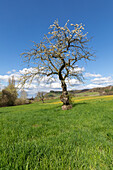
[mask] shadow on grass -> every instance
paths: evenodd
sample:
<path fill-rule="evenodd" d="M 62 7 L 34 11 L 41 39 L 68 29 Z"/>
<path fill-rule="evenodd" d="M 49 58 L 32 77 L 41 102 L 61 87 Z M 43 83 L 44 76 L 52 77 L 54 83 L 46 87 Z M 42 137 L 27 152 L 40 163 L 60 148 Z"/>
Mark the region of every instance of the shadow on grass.
<path fill-rule="evenodd" d="M 36 109 L 36 112 L 40 112 L 41 113 L 42 111 L 42 114 L 47 112 L 48 111 L 53 114 L 53 112 L 58 111 L 58 112 L 62 110 L 62 105 L 64 104 L 59 104 L 61 105 L 56 105 L 55 107 L 55 105 L 51 107 L 51 106 L 46 108 L 42 108 L 44 107 Z M 81 103 L 73 103 L 72 105 L 72 109 L 77 106 L 86 104 L 88 103 L 83 102 Z M 0 110 L 0 114 L 2 114 L 12 112 L 12 110 L 10 111 L 5 110 L 7 111 L 3 112 L 5 111 L 1 112 Z M 20 105 L 23 106 L 25 105 Z M 71 110 L 70 108 L 69 110 Z M 31 109 L 30 110 L 31 112 Z"/>
<path fill-rule="evenodd" d="M 43 110 L 43 108 L 39 110 L 43 112 L 44 110 L 44 112 L 48 110 L 51 112 L 52 111 L 58 111 L 62 110 L 62 107 L 63 103 L 62 105 L 58 105 L 51 108 L 52 107 L 48 108 L 44 108 Z M 84 102 L 82 103 L 74 103 L 72 104 L 72 108 L 73 108 L 79 105 L 84 105 L 88 103 Z M 69 110 L 71 110 L 70 108 Z"/>
<path fill-rule="evenodd" d="M 81 102 L 83 103 L 74 103 L 73 102 L 72 107 L 76 107 L 78 105 L 83 105 L 88 103 L 84 102 Z"/>

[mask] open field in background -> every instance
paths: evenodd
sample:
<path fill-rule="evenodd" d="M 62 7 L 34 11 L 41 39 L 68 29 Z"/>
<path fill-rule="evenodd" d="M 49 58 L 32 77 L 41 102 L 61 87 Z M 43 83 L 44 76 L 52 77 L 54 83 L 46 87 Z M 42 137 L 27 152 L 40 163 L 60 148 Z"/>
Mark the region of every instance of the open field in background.
<path fill-rule="evenodd" d="M 25 170 L 32 169 L 74 169 L 89 169 L 93 170 L 95 169 L 106 170 L 113 169 L 113 96 L 90 96 L 86 97 L 81 97 L 73 98 L 74 102 L 72 110 L 62 111 L 61 108 L 61 104 L 58 99 L 46 101 L 47 102 L 43 104 L 40 102 L 28 105 L 9 107 L 0 108 L 0 170 L 25 169 Z"/>
<path fill-rule="evenodd" d="M 98 96 L 99 94 L 99 92 L 84 92 L 80 93 L 75 93 L 76 98 L 77 97 L 84 96 Z"/>
<path fill-rule="evenodd" d="M 99 92 L 79 92 L 81 93 L 73 92 L 69 92 L 69 94 L 74 96 L 77 97 L 91 96 L 99 96 Z M 47 97 L 51 97 L 58 98 L 61 96 L 62 92 L 57 93 L 59 92 L 53 93 L 55 92 L 50 92 L 46 94 Z"/>
<path fill-rule="evenodd" d="M 87 96 L 83 97 L 85 96 L 79 97 L 72 97 L 71 101 L 72 99 L 72 103 L 80 102 L 81 101 L 85 101 L 90 100 L 88 101 L 93 100 L 99 99 L 102 100 L 109 100 L 113 99 L 113 95 L 108 95 L 104 96 Z M 51 102 L 51 100 L 46 103 L 50 104 L 52 103 L 53 104 L 58 104 L 62 103 L 58 98 L 57 99 L 53 101 L 53 99 Z"/>

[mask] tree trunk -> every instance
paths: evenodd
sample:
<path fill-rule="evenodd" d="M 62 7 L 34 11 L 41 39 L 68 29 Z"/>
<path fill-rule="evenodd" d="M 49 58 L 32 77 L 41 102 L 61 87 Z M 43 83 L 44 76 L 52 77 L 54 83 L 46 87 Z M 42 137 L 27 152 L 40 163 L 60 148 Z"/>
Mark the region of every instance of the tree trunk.
<path fill-rule="evenodd" d="M 66 86 L 65 79 L 67 77 L 64 76 L 63 78 L 62 71 L 65 67 L 65 65 L 66 65 L 64 60 L 62 59 L 63 60 L 63 64 L 60 69 L 59 72 L 59 79 L 61 82 L 62 92 L 62 96 L 61 94 L 60 98 L 63 103 L 62 110 L 67 110 L 72 108 L 72 105 L 70 105 L 69 96 L 67 89 L 67 84 Z"/>
<path fill-rule="evenodd" d="M 66 85 L 65 81 L 61 81 L 62 92 L 62 96 L 61 94 L 60 98 L 63 103 L 63 105 L 70 105 L 69 101 L 69 97 L 67 89 L 67 85 Z"/>
<path fill-rule="evenodd" d="M 72 105 L 70 104 L 68 91 L 67 90 L 67 86 L 65 82 L 66 81 L 61 81 L 62 92 L 62 96 L 61 94 L 60 98 L 63 103 L 62 110 L 68 110 L 72 108 Z"/>

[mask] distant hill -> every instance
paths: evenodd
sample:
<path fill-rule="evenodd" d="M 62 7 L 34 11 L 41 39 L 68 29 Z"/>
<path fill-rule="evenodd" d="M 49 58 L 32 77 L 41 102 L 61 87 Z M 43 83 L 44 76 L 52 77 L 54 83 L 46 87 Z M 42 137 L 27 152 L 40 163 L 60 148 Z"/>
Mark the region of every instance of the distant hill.
<path fill-rule="evenodd" d="M 83 94 L 87 93 L 89 94 L 92 93 L 96 92 L 95 93 L 97 92 L 99 95 L 111 95 L 109 94 L 113 95 L 113 86 L 109 86 L 105 87 L 99 87 L 90 89 L 76 90 L 71 90 L 68 92 L 74 95 L 81 93 L 85 93 Z M 62 91 L 54 91 L 52 90 L 48 93 L 46 93 L 46 96 L 49 97 L 57 97 L 61 95 Z"/>
<path fill-rule="evenodd" d="M 76 97 L 88 96 L 92 96 L 107 95 L 113 95 L 113 86 L 108 86 L 106 87 L 99 87 L 90 89 L 76 90 L 70 90 L 69 93 L 71 96 Z M 61 96 L 62 92 L 63 91 L 57 91 L 51 90 L 51 91 L 47 93 L 48 92 L 43 92 L 44 94 L 44 100 L 53 99 L 59 98 Z M 30 100 L 40 100 L 36 98 L 38 97 L 29 99 Z"/>
<path fill-rule="evenodd" d="M 109 94 L 113 94 L 113 86 L 108 86 L 106 87 L 102 87 L 89 89 L 90 92 L 98 92 L 102 95 L 103 93 L 103 95 L 107 94 L 105 95 Z"/>

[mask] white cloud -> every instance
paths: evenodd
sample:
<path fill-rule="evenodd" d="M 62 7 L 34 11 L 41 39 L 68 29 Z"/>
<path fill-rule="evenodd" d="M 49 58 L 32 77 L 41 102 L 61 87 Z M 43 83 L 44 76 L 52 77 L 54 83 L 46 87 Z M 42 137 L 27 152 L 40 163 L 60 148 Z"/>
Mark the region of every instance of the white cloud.
<path fill-rule="evenodd" d="M 65 82 L 68 83 L 68 86 L 74 86 L 81 85 L 83 83 L 76 79 L 71 79 Z"/>
<path fill-rule="evenodd" d="M 0 75 L 0 80 L 7 82 L 8 82 L 8 80 L 10 76 L 11 75 Z"/>
<path fill-rule="evenodd" d="M 25 89 L 36 89 L 37 87 L 37 85 L 32 83 L 31 84 L 25 83 L 24 86 Z M 21 88 L 21 85 L 16 85 L 16 87 Z"/>
<path fill-rule="evenodd" d="M 8 79 L 12 77 L 13 75 L 14 77 L 16 82 L 17 81 L 18 81 L 20 77 L 20 74 L 16 73 L 8 75 L 0 75 L 0 81 L 8 82 Z"/>
<path fill-rule="evenodd" d="M 51 87 L 53 89 L 57 88 L 58 89 L 62 88 L 61 87 L 61 86 L 60 82 L 55 82 L 50 85 L 48 86 Z"/>
<path fill-rule="evenodd" d="M 70 90 L 75 90 L 88 89 L 92 88 L 105 86 L 113 84 L 113 78 L 111 76 L 107 77 L 102 77 L 102 75 L 98 74 L 86 73 L 85 72 L 84 77 L 89 77 L 89 80 L 87 81 L 83 84 L 75 78 L 76 79 L 73 79 L 69 80 L 69 83 L 66 79 L 67 86 L 69 91 Z M 28 94 L 28 98 L 30 96 L 35 96 L 35 94 L 39 91 L 45 91 L 47 92 L 51 90 L 62 90 L 61 88 L 61 84 L 57 76 L 56 80 L 52 79 L 52 81 L 53 82 L 49 83 L 48 82 L 49 77 L 46 77 L 46 76 L 40 80 L 40 85 L 38 81 L 38 75 L 35 80 L 34 78 L 31 84 L 27 83 L 25 84 L 24 88 Z M 0 75 L 0 89 L 3 89 L 5 85 L 6 87 L 8 83 L 8 79 L 14 76 L 16 82 L 16 86 L 17 86 L 19 78 L 20 78 L 21 74 L 31 73 L 30 72 L 36 73 L 37 70 L 31 67 L 32 68 L 25 68 L 21 70 L 17 71 L 13 69 L 11 72 L 7 72 L 7 74 L 5 75 Z M 82 68 L 76 67 L 73 71 L 77 73 L 83 73 L 84 69 L 85 70 L 83 66 Z M 91 80 L 90 78 L 95 78 Z M 20 87 L 19 85 L 18 87 Z"/>
<path fill-rule="evenodd" d="M 79 68 L 81 67 L 77 67 L 73 70 L 76 72 L 77 72 L 81 73 L 85 71 L 85 68 L 83 67 Z"/>
<path fill-rule="evenodd" d="M 84 88 L 85 89 L 90 89 L 98 87 L 105 87 L 102 85 L 98 85 L 100 84 L 96 85 L 98 84 L 87 84 L 89 85 L 85 85 Z"/>
<path fill-rule="evenodd" d="M 85 73 L 84 77 L 101 77 L 101 75 L 99 74 L 97 74 Z"/>
<path fill-rule="evenodd" d="M 70 69 L 70 73 L 75 73 L 80 74 L 84 72 L 85 70 L 85 68 L 84 67 L 80 67 L 76 66 L 74 69 Z"/>
<path fill-rule="evenodd" d="M 113 84 L 113 80 L 111 76 L 107 77 L 94 78 L 93 80 L 90 81 L 93 82 L 95 84 Z"/>
<path fill-rule="evenodd" d="M 19 73 L 22 74 L 35 73 L 37 72 L 37 69 L 35 68 L 29 67 L 31 68 L 25 68 L 21 70 L 19 70 Z"/>

